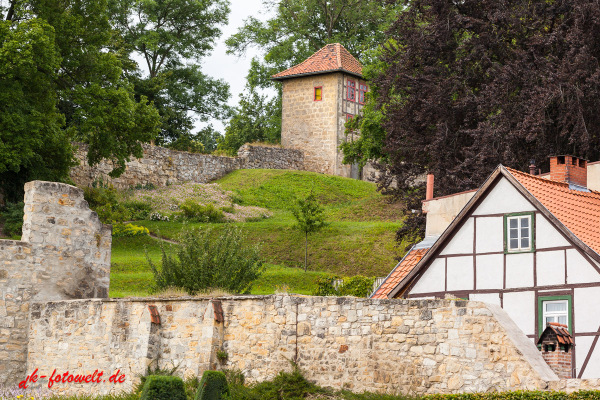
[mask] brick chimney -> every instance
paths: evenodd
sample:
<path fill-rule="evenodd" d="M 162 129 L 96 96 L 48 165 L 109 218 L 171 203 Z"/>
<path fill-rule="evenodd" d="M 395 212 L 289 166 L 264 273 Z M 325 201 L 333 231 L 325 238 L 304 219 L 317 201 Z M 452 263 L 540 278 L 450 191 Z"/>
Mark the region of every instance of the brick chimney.
<path fill-rule="evenodd" d="M 563 182 L 580 186 L 587 187 L 587 161 L 580 158 L 568 155 L 561 156 L 550 156 L 550 179 L 553 180 Z"/>
<path fill-rule="evenodd" d="M 567 325 L 550 322 L 541 335 L 537 343 L 541 351 L 543 358 L 549 366 L 557 375 L 560 379 L 569 379 L 573 377 L 572 357 L 574 342 L 568 330 Z"/>

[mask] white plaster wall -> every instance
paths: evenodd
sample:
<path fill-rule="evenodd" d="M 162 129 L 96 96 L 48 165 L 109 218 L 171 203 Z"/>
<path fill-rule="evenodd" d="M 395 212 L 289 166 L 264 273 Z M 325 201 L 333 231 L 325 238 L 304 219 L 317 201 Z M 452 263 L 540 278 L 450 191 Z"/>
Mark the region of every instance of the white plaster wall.
<path fill-rule="evenodd" d="M 577 283 L 600 282 L 600 275 L 592 265 L 575 249 L 567 249 L 567 282 L 571 284 Z"/>
<path fill-rule="evenodd" d="M 600 162 L 594 163 L 588 163 L 587 168 L 587 187 L 591 190 L 600 191 Z"/>
<path fill-rule="evenodd" d="M 473 254 L 473 237 L 474 233 L 473 224 L 473 218 L 469 218 L 459 230 L 445 247 L 440 254 L 444 255 L 449 254 Z"/>
<path fill-rule="evenodd" d="M 579 288 L 575 289 L 574 298 L 575 320 L 575 331 L 579 333 L 588 332 L 597 332 L 600 327 L 600 287 L 595 287 L 593 288 Z"/>
<path fill-rule="evenodd" d="M 506 288 L 530 287 L 534 284 L 533 275 L 533 253 L 520 253 L 516 254 L 507 254 L 506 259 Z"/>
<path fill-rule="evenodd" d="M 411 291 L 409 293 L 420 293 L 441 292 L 445 290 L 445 259 L 435 259 Z"/>
<path fill-rule="evenodd" d="M 504 230 L 503 223 L 503 217 L 485 217 L 476 219 L 476 253 L 493 252 L 499 252 L 503 251 L 504 241 L 503 234 Z"/>
<path fill-rule="evenodd" d="M 518 212 L 535 211 L 535 209 L 531 203 L 518 192 L 506 178 L 502 177 L 500 180 L 492 190 L 481 203 L 473 213 L 473 215 L 509 213 Z"/>
<path fill-rule="evenodd" d="M 500 306 L 501 305 L 499 293 L 489 293 L 483 294 L 479 293 L 481 294 L 470 294 L 469 296 L 469 300 L 478 301 L 480 301 L 488 304 L 492 304 Z"/>
<path fill-rule="evenodd" d="M 505 293 L 503 297 L 503 308 L 509 315 L 525 335 L 533 335 L 535 332 L 535 307 L 537 306 L 535 303 L 535 291 L 527 291 L 525 292 Z"/>
<path fill-rule="evenodd" d="M 588 353 L 594 338 L 590 336 L 582 336 L 580 337 L 576 337 L 575 342 L 576 366 L 576 376 L 578 376 L 580 372 L 586 357 Z M 582 377 L 583 378 L 597 377 L 600 376 L 600 372 L 597 365 L 589 365 L 591 364 L 595 364 L 591 358 Z M 595 353 L 596 358 L 600 358 L 599 353 Z M 597 349 L 600 349 L 600 346 L 597 346 Z"/>
<path fill-rule="evenodd" d="M 467 257 L 449 257 L 447 260 L 447 287 L 448 291 L 459 290 L 474 290 L 473 261 L 472 255 Z"/>
<path fill-rule="evenodd" d="M 503 262 L 504 254 L 495 254 L 491 255 L 476 256 L 477 282 L 477 289 L 499 289 L 503 288 Z"/>
<path fill-rule="evenodd" d="M 536 253 L 537 261 L 536 265 L 537 269 L 537 282 L 538 286 L 557 285 L 565 284 L 565 257 L 564 250 L 559 250 L 557 251 L 550 251 L 538 252 Z"/>
<path fill-rule="evenodd" d="M 536 214 L 535 239 L 536 249 L 550 248 L 555 247 L 569 246 L 570 244 L 554 226 L 541 214 Z"/>
<path fill-rule="evenodd" d="M 600 377 L 600 346 L 596 345 L 595 349 L 591 356 L 584 372 L 582 376 L 582 379 L 596 378 Z M 583 358 L 581 366 L 585 360 L 585 358 Z"/>

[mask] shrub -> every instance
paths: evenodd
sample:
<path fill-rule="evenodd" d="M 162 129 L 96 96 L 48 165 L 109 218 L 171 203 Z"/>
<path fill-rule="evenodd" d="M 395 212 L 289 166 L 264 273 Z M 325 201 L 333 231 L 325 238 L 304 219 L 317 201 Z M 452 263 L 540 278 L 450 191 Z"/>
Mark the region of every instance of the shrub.
<path fill-rule="evenodd" d="M 88 202 L 90 209 L 96 212 L 103 223 L 108 223 L 123 222 L 129 220 L 131 216 L 129 211 L 123 204 L 119 202 L 117 190 L 112 187 L 99 186 L 101 187 L 90 187 L 84 188 L 84 199 Z"/>
<path fill-rule="evenodd" d="M 334 285 L 335 280 L 340 278 L 336 276 L 321 278 L 317 279 L 317 287 L 313 293 L 316 296 L 345 296 L 366 297 L 370 295 L 372 291 L 375 278 L 371 278 L 358 275 L 356 276 L 343 278 L 342 284 L 337 289 Z"/>
<path fill-rule="evenodd" d="M 224 395 L 229 396 L 230 393 L 225 374 L 220 371 L 205 371 L 200 382 L 198 391 L 196 396 L 196 400 L 218 400 L 226 398 Z"/>
<path fill-rule="evenodd" d="M 180 378 L 175 376 L 155 375 L 146 376 L 145 382 L 140 399 L 143 400 L 187 400 L 183 380 Z"/>
<path fill-rule="evenodd" d="M 0 219 L 3 224 L 3 229 L 4 233 L 8 236 L 21 236 L 22 232 L 23 221 L 24 211 L 24 202 L 19 202 L 17 203 L 7 203 L 0 211 Z"/>
<path fill-rule="evenodd" d="M 177 251 L 176 257 L 166 253 L 163 246 L 162 251 L 162 266 L 158 269 L 147 256 L 147 258 L 154 275 L 156 285 L 155 289 L 161 290 L 170 287 L 178 287 L 183 289 L 191 295 L 213 289 L 222 289 L 232 293 L 248 293 L 254 280 L 258 278 L 264 269 L 262 261 L 259 256 L 259 248 L 255 246 L 248 246 L 244 245 L 245 237 L 239 228 L 228 225 L 218 235 L 210 229 L 202 231 L 197 229 L 184 232 L 180 241 L 181 245 Z"/>
<path fill-rule="evenodd" d="M 160 212 L 154 212 L 149 215 L 149 219 L 152 221 L 170 221 L 170 220 L 169 216 L 161 214 Z"/>
<path fill-rule="evenodd" d="M 135 225 L 128 223 L 130 224 L 114 224 L 112 234 L 115 237 L 129 237 L 142 236 L 149 235 L 149 230 L 144 227 Z"/>
<path fill-rule="evenodd" d="M 181 211 L 181 215 L 187 220 L 199 222 L 211 222 L 216 223 L 225 221 L 225 217 L 222 210 L 218 209 L 212 204 L 207 204 L 205 205 L 197 203 L 190 199 L 186 199 L 179 207 Z"/>
<path fill-rule="evenodd" d="M 124 207 L 128 210 L 131 220 L 143 220 L 147 219 L 149 215 L 152 210 L 152 206 L 148 203 L 143 201 L 131 200 L 133 201 L 128 201 L 123 203 Z"/>

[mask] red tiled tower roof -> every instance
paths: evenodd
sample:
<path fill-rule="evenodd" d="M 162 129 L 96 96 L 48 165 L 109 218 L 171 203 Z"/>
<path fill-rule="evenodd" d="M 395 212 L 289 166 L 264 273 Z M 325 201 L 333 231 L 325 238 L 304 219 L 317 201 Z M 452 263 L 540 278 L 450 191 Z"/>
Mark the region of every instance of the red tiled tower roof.
<path fill-rule="evenodd" d="M 532 175 L 509 168 L 505 168 L 529 192 L 568 229 L 595 252 L 600 254 L 600 207 L 600 192 L 569 189 L 569 184 L 551 180 Z"/>
<path fill-rule="evenodd" d="M 299 76 L 319 74 L 329 72 L 346 72 L 357 76 L 362 77 L 362 66 L 358 60 L 354 57 L 339 43 L 335 43 L 327 45 L 315 53 L 303 62 L 288 69 L 272 76 L 273 80 L 281 80 Z"/>

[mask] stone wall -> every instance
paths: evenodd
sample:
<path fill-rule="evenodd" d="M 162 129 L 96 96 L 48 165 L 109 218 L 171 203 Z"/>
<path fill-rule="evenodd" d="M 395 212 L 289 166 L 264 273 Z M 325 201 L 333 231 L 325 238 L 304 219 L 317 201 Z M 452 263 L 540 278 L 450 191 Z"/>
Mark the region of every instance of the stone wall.
<path fill-rule="evenodd" d="M 92 182 L 101 179 L 105 182 L 111 182 L 116 188 L 128 188 L 133 186 L 151 184 L 155 186 L 163 186 L 190 182 L 199 183 L 205 183 L 220 178 L 237 169 L 255 169 L 262 168 L 302 170 L 304 166 L 304 160 L 302 151 L 287 149 L 275 146 L 263 146 L 246 144 L 239 149 L 237 157 L 226 157 L 172 150 L 147 144 L 142 144 L 144 155 L 141 159 L 135 159 L 127 163 L 125 172 L 118 178 L 112 179 L 108 175 L 113 168 L 113 164 L 106 160 L 91 168 L 87 163 L 87 146 L 83 144 L 75 144 L 78 148 L 76 155 L 80 165 L 71 169 L 70 177 L 78 186 L 89 186 Z"/>
<path fill-rule="evenodd" d="M 129 390 L 154 359 L 162 368 L 178 366 L 177 373 L 183 376 L 195 376 L 210 368 L 236 368 L 242 370 L 250 382 L 273 378 L 280 370 L 291 370 L 290 361 L 295 360 L 308 379 L 324 386 L 349 389 L 358 392 L 366 390 L 393 393 L 452 393 L 496 390 L 547 389 L 550 382 L 558 379 L 545 363 L 535 345 L 524 336 L 500 308 L 477 302 L 446 300 L 377 300 L 348 298 L 275 295 L 229 297 L 217 299 L 177 299 L 77 300 L 32 304 L 29 334 L 28 372 L 38 369 L 40 374 L 50 373 L 55 369 L 83 375 L 100 369 L 107 376 L 119 370 L 126 376 L 124 384 L 58 384 L 53 387 L 55 391 L 101 393 Z M 161 324 L 152 323 L 148 305 L 156 306 Z M 222 365 L 216 358 L 217 349 L 228 353 L 228 361 Z"/>
<path fill-rule="evenodd" d="M 0 384 L 10 383 L 25 375 L 26 361 L 29 305 L 33 301 L 57 300 L 75 298 L 107 297 L 109 284 L 111 233 L 111 228 L 101 224 L 96 214 L 88 209 L 81 189 L 68 185 L 49 182 L 35 181 L 25 184 L 25 212 L 22 241 L 0 240 Z"/>

